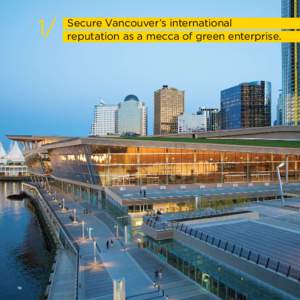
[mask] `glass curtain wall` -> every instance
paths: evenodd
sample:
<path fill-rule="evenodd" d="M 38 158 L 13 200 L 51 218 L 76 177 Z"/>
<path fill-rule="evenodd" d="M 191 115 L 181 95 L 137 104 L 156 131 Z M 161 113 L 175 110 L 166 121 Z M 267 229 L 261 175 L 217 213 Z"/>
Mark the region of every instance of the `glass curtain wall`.
<path fill-rule="evenodd" d="M 276 167 L 284 161 L 288 164 L 288 175 L 285 168 L 281 168 L 281 174 L 284 179 L 287 175 L 289 182 L 300 180 L 300 155 L 267 154 L 255 153 L 209 151 L 186 149 L 131 147 L 103 146 L 91 145 L 87 151 L 80 147 L 59 148 L 51 151 L 50 156 L 54 175 L 60 177 L 78 181 L 107 186 L 139 185 L 156 184 L 227 183 L 266 182 L 277 181 Z"/>

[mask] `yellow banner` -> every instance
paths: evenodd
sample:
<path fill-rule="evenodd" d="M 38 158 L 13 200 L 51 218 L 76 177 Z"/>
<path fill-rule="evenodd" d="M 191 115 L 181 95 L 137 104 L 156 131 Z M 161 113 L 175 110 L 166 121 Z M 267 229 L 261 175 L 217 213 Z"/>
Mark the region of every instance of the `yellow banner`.
<path fill-rule="evenodd" d="M 268 43 L 272 42 L 279 43 L 288 43 L 286 42 L 296 43 L 300 43 L 300 32 L 296 31 L 268 32 L 224 32 L 218 31 L 214 32 L 184 31 L 178 31 L 174 32 L 168 31 L 153 31 L 149 32 L 141 31 L 118 31 L 73 31 L 67 32 L 66 30 L 63 34 L 63 41 L 69 43 L 80 43 L 84 42 L 95 43 L 137 43 L 173 42 L 178 43 L 182 42 L 207 43 L 240 43 L 244 42 L 251 43 Z"/>
<path fill-rule="evenodd" d="M 125 29 L 129 30 L 148 29 L 300 29 L 300 18 L 182 18 L 178 17 L 170 18 L 124 18 L 126 17 L 118 18 L 103 17 L 99 18 L 63 18 L 63 29 L 73 29 L 77 30 L 84 29 Z"/>

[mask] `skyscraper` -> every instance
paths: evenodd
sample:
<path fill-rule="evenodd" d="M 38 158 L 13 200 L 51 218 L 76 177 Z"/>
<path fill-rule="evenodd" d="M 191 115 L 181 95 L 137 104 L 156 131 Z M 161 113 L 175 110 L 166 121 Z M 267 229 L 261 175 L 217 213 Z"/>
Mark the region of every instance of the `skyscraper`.
<path fill-rule="evenodd" d="M 118 106 L 116 105 L 111 105 L 105 104 L 105 102 L 101 100 L 99 104 L 94 106 L 94 119 L 92 124 L 91 129 L 90 135 L 95 136 L 103 136 L 107 135 L 114 134 L 117 132 L 117 117 L 116 119 Z"/>
<path fill-rule="evenodd" d="M 282 90 L 279 90 L 279 93 L 278 97 L 276 111 L 277 109 L 277 114 L 276 121 L 275 125 L 283 125 L 283 99 Z"/>
<path fill-rule="evenodd" d="M 256 81 L 258 82 L 243 83 L 225 90 L 221 91 L 221 129 L 232 129 L 252 127 L 258 127 L 271 126 L 271 83 L 264 81 Z"/>
<path fill-rule="evenodd" d="M 184 112 L 184 91 L 180 91 L 175 88 L 169 88 L 166 84 L 160 89 L 154 92 L 154 134 L 160 134 L 177 133 L 178 129 L 178 116 Z"/>
<path fill-rule="evenodd" d="M 139 100 L 137 96 L 133 95 L 129 95 L 125 97 L 123 102 L 119 103 L 118 110 L 118 134 L 122 135 L 127 134 L 136 134 L 144 136 L 147 135 L 147 109 L 145 103 Z"/>
<path fill-rule="evenodd" d="M 212 131 L 219 130 L 220 128 L 220 112 L 218 108 L 199 108 L 198 112 L 197 113 L 198 115 L 202 115 L 205 116 L 207 125 L 206 124 L 207 131 Z"/>
<path fill-rule="evenodd" d="M 300 50 L 299 43 L 283 43 L 282 47 L 282 107 L 278 109 L 282 110 L 283 121 L 283 125 L 293 125 L 295 126 L 300 125 L 300 105 L 299 101 L 300 89 L 299 81 L 300 75 L 300 70 L 299 66 L 300 60 Z M 300 7 L 299 0 L 282 0 L 282 17 L 295 17 L 295 18 L 300 16 Z"/>

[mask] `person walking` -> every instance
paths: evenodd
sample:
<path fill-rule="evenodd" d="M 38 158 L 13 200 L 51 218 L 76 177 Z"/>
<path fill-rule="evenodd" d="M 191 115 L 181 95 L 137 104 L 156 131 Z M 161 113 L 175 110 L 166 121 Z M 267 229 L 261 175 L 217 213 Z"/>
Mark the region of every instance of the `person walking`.
<path fill-rule="evenodd" d="M 157 270 L 155 270 L 154 274 L 155 272 L 155 281 L 157 282 L 159 275 L 159 271 Z"/>
<path fill-rule="evenodd" d="M 107 240 L 106 245 L 107 249 L 109 249 L 109 244 L 110 244 L 109 240 Z"/>
<path fill-rule="evenodd" d="M 158 272 L 158 275 L 159 279 L 162 279 L 162 268 L 160 268 Z"/>

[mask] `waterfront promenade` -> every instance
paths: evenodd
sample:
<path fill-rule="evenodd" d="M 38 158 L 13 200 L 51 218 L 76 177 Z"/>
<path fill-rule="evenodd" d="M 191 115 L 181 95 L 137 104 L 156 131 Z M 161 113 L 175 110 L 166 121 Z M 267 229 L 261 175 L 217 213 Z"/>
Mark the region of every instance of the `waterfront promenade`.
<path fill-rule="evenodd" d="M 128 244 L 124 250 L 124 239 L 116 240 L 114 234 L 104 222 L 98 217 L 106 213 L 100 209 L 94 208 L 88 214 L 84 214 L 84 206 L 66 196 L 56 192 L 56 200 L 45 191 L 39 188 L 41 193 L 51 206 L 62 223 L 73 239 L 79 246 L 80 259 L 79 278 L 78 282 L 79 288 L 79 299 L 96 300 L 104 300 L 113 299 L 113 280 L 125 278 L 126 292 L 127 299 L 139 300 L 148 299 L 192 300 L 217 299 L 198 285 L 180 273 L 161 261 L 145 250 L 138 248 L 134 243 Z M 163 268 L 163 276 L 160 283 L 160 291 L 153 285 L 154 279 L 154 271 Z M 114 240 L 113 246 L 107 249 L 106 244 L 107 240 Z M 93 240 L 97 241 L 96 262 L 94 255 L 94 244 Z M 76 213 L 77 223 L 72 221 L 73 211 L 76 208 Z M 88 228 L 92 227 L 92 239 L 88 239 Z M 63 197 L 67 209 L 63 210 L 60 204 Z M 82 236 L 82 220 L 85 223 L 84 238 Z M 69 272 L 67 276 L 73 276 Z M 53 285 L 55 281 L 61 278 L 55 278 Z"/>

